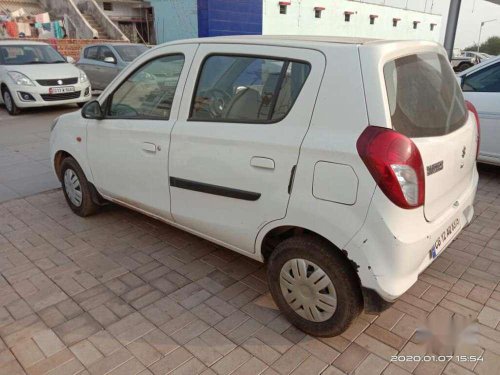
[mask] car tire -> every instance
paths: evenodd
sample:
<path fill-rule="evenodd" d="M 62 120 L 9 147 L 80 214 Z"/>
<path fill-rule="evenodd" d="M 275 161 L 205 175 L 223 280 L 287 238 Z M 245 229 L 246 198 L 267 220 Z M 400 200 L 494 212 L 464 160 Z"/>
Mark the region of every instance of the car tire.
<path fill-rule="evenodd" d="M 358 278 L 351 264 L 335 247 L 325 240 L 311 235 L 306 235 L 289 238 L 280 243 L 272 253 L 268 261 L 267 276 L 270 291 L 277 305 L 292 324 L 306 333 L 315 336 L 329 337 L 338 335 L 345 331 L 362 310 L 363 301 Z M 300 270 L 305 271 L 305 278 L 301 276 Z"/>
<path fill-rule="evenodd" d="M 15 102 L 8 88 L 4 88 L 2 91 L 2 98 L 6 109 L 9 114 L 9 115 L 14 116 L 19 114 L 20 110 L 15 103 Z"/>
<path fill-rule="evenodd" d="M 66 201 L 74 213 L 82 217 L 89 216 L 97 212 L 99 206 L 95 204 L 92 198 L 92 190 L 93 188 L 86 178 L 85 175 L 76 160 L 71 157 L 67 157 L 62 161 L 60 172 L 62 187 Z"/>
<path fill-rule="evenodd" d="M 473 66 L 473 64 L 471 63 L 463 63 L 459 64 L 459 65 L 457 69 L 457 72 L 461 72 L 466 70 Z"/>

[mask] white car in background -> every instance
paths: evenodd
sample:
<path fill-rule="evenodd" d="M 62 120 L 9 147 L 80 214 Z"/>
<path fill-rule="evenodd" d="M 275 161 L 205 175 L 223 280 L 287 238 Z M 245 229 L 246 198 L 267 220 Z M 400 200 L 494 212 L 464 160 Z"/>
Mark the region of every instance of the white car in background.
<path fill-rule="evenodd" d="M 481 126 L 481 142 L 478 160 L 485 163 L 500 165 L 500 55 L 499 57 L 491 58 L 459 74 L 458 75 L 465 99 L 471 102 L 477 110 Z"/>
<path fill-rule="evenodd" d="M 311 335 L 330 336 L 344 332 L 363 309 L 373 312 L 382 310 L 416 283 L 418 275 L 430 265 L 473 218 L 473 204 L 478 181 L 476 165 L 478 134 L 476 119 L 466 103 L 443 48 L 432 42 L 406 41 L 375 41 L 345 38 L 288 36 L 284 37 L 251 36 L 196 39 L 163 44 L 139 56 L 94 100 L 85 105 L 82 111 L 63 115 L 54 122 L 50 138 L 50 159 L 63 188 L 66 201 L 76 215 L 88 216 L 107 200 L 129 207 L 267 264 L 268 286 L 278 306 L 293 324 Z"/>
<path fill-rule="evenodd" d="M 84 72 L 73 65 L 51 46 L 45 43 L 30 41 L 19 41 L 0 41 L 0 103 L 3 102 L 9 114 L 14 115 L 18 114 L 22 108 L 35 107 L 43 107 L 53 105 L 69 104 L 73 103 L 81 106 L 91 99 L 91 93 L 90 84 Z"/>

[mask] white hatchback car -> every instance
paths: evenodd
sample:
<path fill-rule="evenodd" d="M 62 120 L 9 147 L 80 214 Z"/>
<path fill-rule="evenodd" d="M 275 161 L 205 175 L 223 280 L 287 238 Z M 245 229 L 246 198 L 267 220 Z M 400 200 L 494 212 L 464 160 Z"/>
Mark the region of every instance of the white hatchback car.
<path fill-rule="evenodd" d="M 50 45 L 45 43 L 32 41 L 19 41 L 0 41 L 0 86 L 1 98 L 0 103 L 3 102 L 9 114 L 14 115 L 18 114 L 22 108 L 35 107 L 43 107 L 53 105 L 69 104 L 73 103 L 81 106 L 91 99 L 91 93 L 90 84 L 84 72 L 70 63 Z"/>
<path fill-rule="evenodd" d="M 458 75 L 459 79 L 465 98 L 473 104 L 477 109 L 481 125 L 481 136 L 482 140 L 478 160 L 482 162 L 500 166 L 500 56 L 495 58 L 491 58 L 463 72 Z"/>
<path fill-rule="evenodd" d="M 139 57 L 110 84 L 97 101 L 91 101 L 79 112 L 61 116 L 55 121 L 50 139 L 51 159 L 69 205 L 77 215 L 88 216 L 107 200 L 129 207 L 267 264 L 269 288 L 277 304 L 292 323 L 311 335 L 330 336 L 343 332 L 363 308 L 368 311 L 381 311 L 416 282 L 417 278 L 472 219 L 478 176 L 475 162 L 479 127 L 473 114 L 468 110 L 443 48 L 432 42 L 365 41 L 322 37 L 224 37 L 181 41 L 159 46 Z"/>

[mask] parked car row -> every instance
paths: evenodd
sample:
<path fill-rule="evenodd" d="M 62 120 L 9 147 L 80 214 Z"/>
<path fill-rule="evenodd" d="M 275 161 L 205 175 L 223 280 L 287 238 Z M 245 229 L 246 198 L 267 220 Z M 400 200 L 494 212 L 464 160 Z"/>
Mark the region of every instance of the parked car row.
<path fill-rule="evenodd" d="M 116 76 L 120 71 L 148 48 L 139 44 L 125 44 L 91 45 L 82 49 L 82 56 L 76 65 L 71 57 L 65 58 L 51 46 L 45 43 L 32 41 L 0 41 L 0 101 L 11 115 L 16 115 L 24 108 L 68 104 L 77 104 L 81 106 L 91 99 L 92 95 L 91 89 L 103 90 Z"/>
<path fill-rule="evenodd" d="M 53 124 L 50 139 L 50 157 L 68 204 L 75 214 L 87 217 L 109 200 L 146 214 L 249 257 L 267 263 L 267 279 L 272 296 L 289 321 L 310 335 L 331 336 L 344 332 L 363 309 L 373 312 L 384 310 L 415 283 L 419 274 L 428 267 L 472 220 L 478 179 L 476 160 L 479 144 L 479 122 L 474 105 L 466 103 L 443 47 L 431 42 L 376 41 L 322 37 L 260 37 L 211 38 L 183 41 L 157 46 L 136 59 L 93 101 L 86 104 L 81 112 L 62 115 Z M 478 78 L 465 76 L 463 85 L 476 86 Z"/>

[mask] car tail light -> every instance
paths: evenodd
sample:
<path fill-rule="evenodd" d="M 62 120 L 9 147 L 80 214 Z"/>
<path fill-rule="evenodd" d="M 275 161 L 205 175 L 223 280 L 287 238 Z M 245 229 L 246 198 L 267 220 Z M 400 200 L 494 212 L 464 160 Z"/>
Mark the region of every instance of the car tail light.
<path fill-rule="evenodd" d="M 372 126 L 368 126 L 362 133 L 357 142 L 357 149 L 360 156 L 379 187 L 390 200 L 399 207 L 407 209 L 419 207 L 424 204 L 425 196 L 425 177 L 422 159 L 419 151 L 415 144 L 407 137 L 391 129 Z"/>
<path fill-rule="evenodd" d="M 465 101 L 467 109 L 473 113 L 475 117 L 477 129 L 477 141 L 476 160 L 477 160 L 479 155 L 480 143 L 481 136 L 480 129 L 480 122 L 479 118 L 478 113 L 475 107 L 471 102 L 467 101 Z"/>

